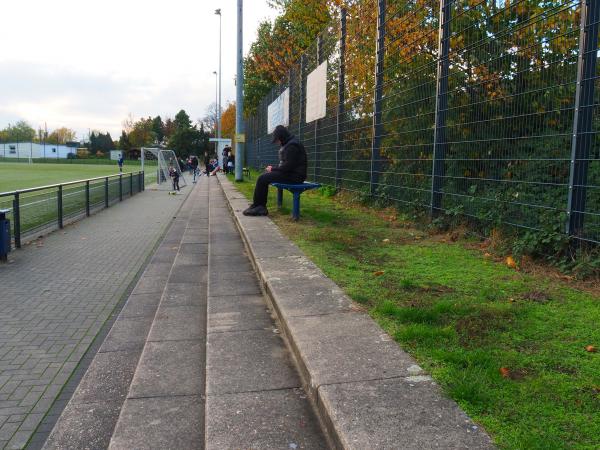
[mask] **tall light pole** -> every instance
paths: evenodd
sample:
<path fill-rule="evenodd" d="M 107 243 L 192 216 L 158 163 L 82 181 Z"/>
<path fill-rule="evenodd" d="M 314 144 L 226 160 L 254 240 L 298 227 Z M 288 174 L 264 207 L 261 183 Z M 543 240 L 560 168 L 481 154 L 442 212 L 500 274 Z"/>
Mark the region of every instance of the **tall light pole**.
<path fill-rule="evenodd" d="M 218 72 L 216 71 L 212 71 L 215 76 L 215 103 L 216 109 L 215 113 L 216 113 L 215 119 L 216 121 L 215 125 L 217 129 L 217 133 L 220 134 L 219 131 L 219 114 L 218 110 L 219 106 L 218 101 L 218 84 L 219 86 L 218 79 Z M 218 145 L 217 143 L 217 147 L 218 149 Z"/>
<path fill-rule="evenodd" d="M 219 61 L 218 76 L 219 80 L 218 85 L 218 90 L 217 113 L 217 138 L 220 139 L 221 137 L 221 79 L 221 75 L 222 71 L 221 66 L 221 33 L 222 35 L 221 26 L 221 8 L 215 10 L 215 15 L 219 15 Z"/>
<path fill-rule="evenodd" d="M 236 89 L 236 143 L 235 166 L 235 181 L 243 181 L 244 151 L 244 145 L 245 141 L 243 115 L 243 86 L 244 82 L 243 67 L 243 0 L 237 0 L 237 66 Z"/>

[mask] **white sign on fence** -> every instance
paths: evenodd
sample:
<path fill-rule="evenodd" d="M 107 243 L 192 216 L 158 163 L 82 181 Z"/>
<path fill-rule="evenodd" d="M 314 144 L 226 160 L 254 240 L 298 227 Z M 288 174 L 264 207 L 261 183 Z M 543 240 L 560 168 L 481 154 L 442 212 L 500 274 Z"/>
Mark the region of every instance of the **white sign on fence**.
<path fill-rule="evenodd" d="M 306 124 L 326 116 L 326 102 L 327 92 L 326 88 L 327 84 L 327 60 L 321 64 L 312 72 L 308 75 L 307 80 L 306 107 Z"/>
<path fill-rule="evenodd" d="M 268 133 L 272 133 L 277 125 L 289 126 L 289 87 L 273 102 L 268 106 Z"/>

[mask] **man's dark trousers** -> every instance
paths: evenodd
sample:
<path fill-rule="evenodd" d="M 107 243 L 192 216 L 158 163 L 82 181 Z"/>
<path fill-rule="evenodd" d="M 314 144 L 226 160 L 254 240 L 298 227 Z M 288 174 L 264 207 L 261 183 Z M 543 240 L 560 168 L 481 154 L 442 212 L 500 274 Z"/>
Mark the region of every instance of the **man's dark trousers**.
<path fill-rule="evenodd" d="M 253 206 L 260 206 L 258 205 L 266 206 L 267 203 L 268 189 L 269 184 L 274 183 L 290 183 L 295 184 L 304 182 L 301 176 L 293 174 L 286 174 L 276 171 L 265 173 L 258 177 L 255 188 L 253 202 Z"/>

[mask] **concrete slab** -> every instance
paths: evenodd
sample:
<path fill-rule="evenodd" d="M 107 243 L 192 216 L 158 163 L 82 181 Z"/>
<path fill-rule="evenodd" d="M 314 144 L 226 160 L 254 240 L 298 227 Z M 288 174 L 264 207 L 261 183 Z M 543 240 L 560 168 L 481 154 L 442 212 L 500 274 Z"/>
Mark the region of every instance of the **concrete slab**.
<path fill-rule="evenodd" d="M 151 326 L 153 317 L 144 316 L 146 317 L 126 318 L 119 317 L 116 321 L 99 350 L 100 353 L 107 352 L 113 352 L 117 351 L 141 349 L 143 346 Z"/>
<path fill-rule="evenodd" d="M 135 350 L 133 351 L 125 351 L 102 353 L 96 355 L 79 385 L 71 401 L 74 403 L 86 403 L 123 401 L 127 395 L 128 390 L 133 377 L 142 350 Z"/>
<path fill-rule="evenodd" d="M 290 356 L 281 337 L 272 330 L 252 330 L 251 331 L 220 333 L 212 333 L 208 335 L 207 350 L 207 371 L 210 375 L 207 380 L 207 394 L 228 393 L 291 388 L 300 386 L 300 381 L 291 361 Z"/>
<path fill-rule="evenodd" d="M 197 253 L 185 254 L 179 253 L 174 261 L 179 265 L 188 265 L 207 266 L 208 262 L 207 253 Z"/>
<path fill-rule="evenodd" d="M 316 388 L 325 384 L 384 378 L 408 375 L 410 367 L 416 365 L 415 361 L 399 349 L 397 344 L 388 337 L 376 337 L 363 335 L 342 337 L 324 337 L 321 332 L 315 340 L 297 338 L 293 343 L 294 352 L 301 362 L 300 369 L 311 393 Z"/>
<path fill-rule="evenodd" d="M 155 315 L 157 307 L 161 299 L 161 293 L 151 293 L 149 294 L 145 294 L 131 295 L 128 299 L 121 312 L 119 315 L 122 318 L 151 317 Z"/>
<path fill-rule="evenodd" d="M 118 420 L 121 403 L 106 402 L 86 404 L 77 404 L 69 403 L 62 414 L 61 419 L 53 430 L 43 448 L 48 450 L 53 449 L 104 449 L 108 447 L 113 430 Z"/>
<path fill-rule="evenodd" d="M 180 254 L 186 255 L 193 254 L 201 254 L 206 255 L 208 251 L 208 244 L 203 244 L 197 243 L 199 244 L 187 244 L 181 247 L 180 252 Z"/>
<path fill-rule="evenodd" d="M 254 270 L 246 254 L 245 254 L 230 256 L 219 256 L 211 255 L 210 262 L 210 268 L 211 272 L 216 272 L 216 273 L 224 271 L 229 272 L 248 272 Z"/>
<path fill-rule="evenodd" d="M 306 396 L 301 389 L 288 389 L 283 390 L 219 395 L 208 395 L 207 400 L 207 410 L 211 412 L 206 418 L 206 449 L 308 449 L 313 450 L 329 448 L 324 444 L 324 438 L 309 406 Z"/>
<path fill-rule="evenodd" d="M 142 276 L 139 280 L 132 292 L 134 294 L 157 293 L 162 293 L 165 284 L 167 280 L 167 276 Z"/>
<path fill-rule="evenodd" d="M 400 448 L 409 450 L 434 449 L 476 449 L 481 450 L 494 448 L 485 432 L 474 424 L 454 402 L 446 398 L 432 381 L 426 379 L 419 382 L 409 378 L 398 378 L 394 379 L 369 381 L 364 382 L 323 386 L 319 389 L 319 406 L 330 420 L 327 426 L 336 428 L 335 435 L 342 437 L 341 448 L 361 450 L 366 448 L 375 449 Z"/>
<path fill-rule="evenodd" d="M 158 310 L 148 337 L 148 341 L 190 340 L 202 338 L 205 332 L 202 325 L 206 320 L 206 312 L 205 308 L 193 306 L 169 307 L 164 307 L 160 306 Z"/>
<path fill-rule="evenodd" d="M 211 250 L 210 248 L 211 255 L 217 256 L 240 255 L 244 253 L 245 249 L 244 244 L 240 241 L 230 241 L 228 242 L 223 242 L 218 245 L 211 245 Z"/>
<path fill-rule="evenodd" d="M 210 297 L 208 300 L 208 332 L 240 331 L 262 329 L 273 329 L 273 324 L 265 299 L 261 296 L 225 296 L 221 297 Z"/>
<path fill-rule="evenodd" d="M 211 270 L 209 281 L 209 296 L 215 296 L 234 295 L 260 293 L 258 282 L 255 271 L 241 272 L 235 272 L 215 271 Z"/>
<path fill-rule="evenodd" d="M 207 281 L 207 271 L 206 266 L 192 265 L 185 265 L 176 263 L 174 265 L 169 278 L 169 283 L 193 283 L 191 284 L 206 283 Z"/>
<path fill-rule="evenodd" d="M 167 283 L 161 306 L 164 307 L 189 306 L 202 306 L 206 305 L 206 284 L 184 284 L 180 283 L 172 284 Z"/>
<path fill-rule="evenodd" d="M 108 448 L 114 450 L 171 449 L 175 450 L 201 448 L 203 447 L 203 420 L 204 410 L 202 398 L 198 396 L 179 396 L 175 397 L 161 397 L 137 399 L 127 399 L 125 403 L 118 423 Z"/>
<path fill-rule="evenodd" d="M 203 364 L 205 360 L 206 346 L 203 341 L 167 341 L 163 342 L 148 342 L 145 347 L 130 388 L 128 398 L 185 395 L 199 395 L 204 393 L 204 385 L 205 377 Z"/>

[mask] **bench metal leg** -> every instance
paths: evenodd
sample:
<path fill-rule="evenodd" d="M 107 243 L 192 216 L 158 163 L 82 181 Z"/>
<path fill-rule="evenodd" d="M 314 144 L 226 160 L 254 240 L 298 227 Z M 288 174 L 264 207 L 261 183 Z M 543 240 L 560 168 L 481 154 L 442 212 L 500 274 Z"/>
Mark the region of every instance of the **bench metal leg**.
<path fill-rule="evenodd" d="M 278 209 L 282 207 L 283 195 L 283 190 L 282 188 L 278 188 L 277 195 L 277 205 Z"/>
<path fill-rule="evenodd" d="M 299 220 L 300 214 L 300 192 L 294 192 L 293 195 L 293 205 L 292 216 L 294 220 Z"/>

